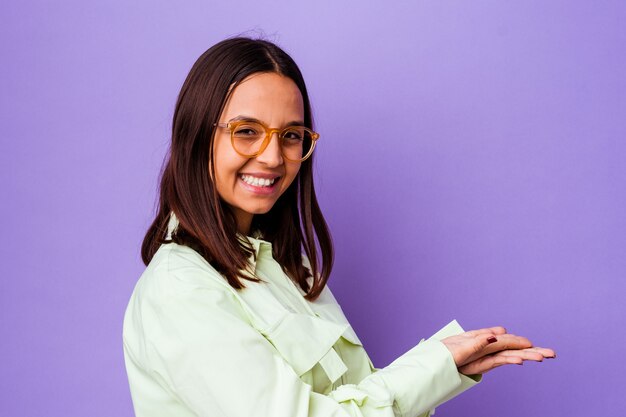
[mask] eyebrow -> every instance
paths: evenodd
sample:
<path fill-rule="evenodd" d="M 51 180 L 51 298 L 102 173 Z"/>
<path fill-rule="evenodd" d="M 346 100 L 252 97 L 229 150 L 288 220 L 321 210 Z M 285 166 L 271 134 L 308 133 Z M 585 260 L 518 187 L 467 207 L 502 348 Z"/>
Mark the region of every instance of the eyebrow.
<path fill-rule="evenodd" d="M 228 121 L 230 122 L 241 121 L 245 121 L 254 122 L 267 125 L 268 124 L 256 118 L 250 116 L 240 115 L 233 118 Z M 287 127 L 292 126 L 304 126 L 304 122 L 301 120 L 295 120 L 297 121 L 292 121 L 284 125 Z"/>

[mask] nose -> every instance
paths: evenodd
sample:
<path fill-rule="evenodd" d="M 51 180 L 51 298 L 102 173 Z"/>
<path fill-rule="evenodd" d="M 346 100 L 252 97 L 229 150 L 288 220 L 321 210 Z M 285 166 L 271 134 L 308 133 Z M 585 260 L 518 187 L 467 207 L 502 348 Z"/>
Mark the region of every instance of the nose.
<path fill-rule="evenodd" d="M 256 157 L 257 161 L 261 162 L 269 167 L 274 167 L 279 166 L 283 164 L 283 160 L 281 148 L 280 139 L 278 136 L 278 132 L 272 132 L 268 145 L 262 153 Z"/>

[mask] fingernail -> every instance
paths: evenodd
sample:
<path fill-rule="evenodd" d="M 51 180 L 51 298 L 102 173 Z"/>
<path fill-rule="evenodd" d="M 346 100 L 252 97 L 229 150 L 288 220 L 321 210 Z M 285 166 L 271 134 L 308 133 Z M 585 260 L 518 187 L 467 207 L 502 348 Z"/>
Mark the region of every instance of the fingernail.
<path fill-rule="evenodd" d="M 487 341 L 489 344 L 497 342 L 497 338 L 494 336 L 492 336 L 488 338 Z"/>

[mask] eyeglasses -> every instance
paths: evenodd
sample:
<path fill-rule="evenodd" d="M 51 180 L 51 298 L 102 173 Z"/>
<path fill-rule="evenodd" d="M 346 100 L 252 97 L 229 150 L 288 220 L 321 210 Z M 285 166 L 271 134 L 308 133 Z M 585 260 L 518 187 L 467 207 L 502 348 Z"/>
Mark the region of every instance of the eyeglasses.
<path fill-rule="evenodd" d="M 235 151 L 242 156 L 249 158 L 255 157 L 259 155 L 266 149 L 270 142 L 273 133 L 276 132 L 280 141 L 281 152 L 284 158 L 293 162 L 300 162 L 306 160 L 312 153 L 316 143 L 320 135 L 309 128 L 299 125 L 289 126 L 283 129 L 279 129 L 271 128 L 259 121 L 245 120 L 239 120 L 226 123 L 216 123 L 215 126 L 230 130 L 231 138 L 231 143 Z"/>

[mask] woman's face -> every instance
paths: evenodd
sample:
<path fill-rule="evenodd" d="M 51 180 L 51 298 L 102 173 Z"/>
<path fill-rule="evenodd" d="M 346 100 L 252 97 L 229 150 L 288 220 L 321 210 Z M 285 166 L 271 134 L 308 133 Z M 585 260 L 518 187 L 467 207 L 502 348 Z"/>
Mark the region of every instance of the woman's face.
<path fill-rule="evenodd" d="M 273 134 L 267 148 L 257 157 L 247 158 L 238 154 L 232 147 L 229 129 L 217 127 L 214 143 L 215 182 L 219 195 L 233 210 L 237 220 L 239 232 L 248 235 L 253 215 L 267 213 L 290 185 L 298 173 L 301 163 L 288 161 L 282 157 L 277 133 Z M 236 118 L 254 118 L 273 128 L 283 128 L 291 124 L 304 124 L 304 108 L 302 96 L 297 86 L 290 78 L 274 73 L 255 73 L 243 80 L 233 91 L 225 106 L 218 123 L 227 123 Z M 260 185 L 257 181 L 266 179 L 273 180 L 273 184 L 266 186 Z"/>

